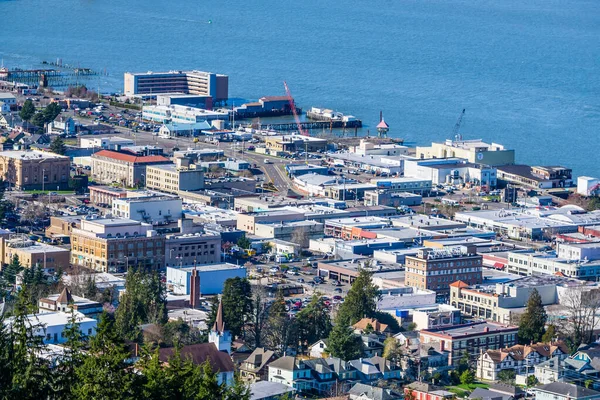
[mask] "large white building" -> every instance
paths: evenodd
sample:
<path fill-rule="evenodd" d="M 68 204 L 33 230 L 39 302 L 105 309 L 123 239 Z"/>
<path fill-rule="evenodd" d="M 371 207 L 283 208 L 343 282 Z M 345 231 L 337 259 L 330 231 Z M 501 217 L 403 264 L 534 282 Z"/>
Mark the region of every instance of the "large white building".
<path fill-rule="evenodd" d="M 196 124 L 204 121 L 223 120 L 229 120 L 229 112 L 212 111 L 203 109 L 177 105 L 163 106 L 144 106 L 142 112 L 142 119 L 163 123 L 190 124 Z"/>
<path fill-rule="evenodd" d="M 389 156 L 404 155 L 408 155 L 408 147 L 400 145 L 394 143 L 384 144 L 376 144 L 364 139 L 361 139 L 360 144 L 356 146 L 350 148 L 350 151 L 356 154 L 365 156 L 366 155 L 378 155 Z"/>
<path fill-rule="evenodd" d="M 144 197 L 135 197 L 114 199 L 112 203 L 112 211 L 114 216 L 157 225 L 166 224 L 176 221 L 182 216 L 182 199 L 171 196 L 146 196 Z"/>
<path fill-rule="evenodd" d="M 486 186 L 493 189 L 497 184 L 497 172 L 495 168 L 486 165 L 469 162 L 463 159 L 455 158 L 447 159 L 406 160 L 404 164 L 404 176 L 425 179 L 430 179 L 433 184 L 443 184 L 447 183 L 456 184 L 471 183 L 478 186 Z"/>
<path fill-rule="evenodd" d="M 114 150 L 118 151 L 126 147 L 130 146 L 134 146 L 134 141 L 130 139 L 122 137 L 100 137 L 100 138 L 91 136 L 93 137 L 80 137 L 79 142 L 79 147 L 84 148 Z"/>
<path fill-rule="evenodd" d="M 64 334 L 65 329 L 70 325 L 71 317 L 71 312 L 43 312 L 41 313 L 27 315 L 28 322 L 34 329 L 34 335 L 42 337 L 44 344 L 60 344 L 66 342 L 67 339 Z M 74 312 L 80 332 L 85 336 L 94 336 L 96 333 L 97 320 L 89 318 L 78 312 Z M 10 326 L 13 322 L 14 316 L 5 320 L 4 324 Z"/>
<path fill-rule="evenodd" d="M 216 264 L 178 267 L 167 267 L 167 287 L 173 290 L 173 293 L 181 295 L 190 295 L 192 287 L 192 275 L 195 269 L 199 277 L 200 281 L 200 293 L 203 295 L 213 295 L 222 293 L 223 287 L 226 280 L 235 277 L 246 278 L 246 268 L 242 266 L 226 263 L 221 264 Z"/>
<path fill-rule="evenodd" d="M 489 144 L 484 142 L 480 139 L 470 140 L 464 140 L 460 139 L 456 140 L 449 139 L 442 143 L 433 142 L 430 147 L 416 147 L 416 156 L 421 159 L 460 158 L 467 160 L 471 163 L 475 163 L 495 166 L 515 163 L 515 151 L 507 149 L 502 145 L 494 143 Z"/>

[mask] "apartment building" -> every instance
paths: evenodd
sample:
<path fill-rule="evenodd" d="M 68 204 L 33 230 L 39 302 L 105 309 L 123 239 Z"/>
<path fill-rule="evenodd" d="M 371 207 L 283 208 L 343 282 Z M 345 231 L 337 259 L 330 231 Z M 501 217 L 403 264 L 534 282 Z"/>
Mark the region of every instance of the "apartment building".
<path fill-rule="evenodd" d="M 177 193 L 180 191 L 194 191 L 204 189 L 204 172 L 200 169 L 180 167 L 173 164 L 166 164 L 162 165 L 154 165 L 146 167 L 146 188 L 153 189 L 169 193 Z"/>
<path fill-rule="evenodd" d="M 49 152 L 26 150 L 28 151 L 0 151 L 0 176 L 12 187 L 22 190 L 45 190 L 49 191 L 64 190 L 68 189 L 68 183 L 70 175 L 70 161 L 69 157 L 59 155 Z"/>
<path fill-rule="evenodd" d="M 96 182 L 107 183 L 117 183 L 131 187 L 145 183 L 146 167 L 150 165 L 168 164 L 172 163 L 169 159 L 163 156 L 156 155 L 146 156 L 138 156 L 124 152 L 119 152 L 107 150 L 102 150 L 91 155 L 92 163 L 92 177 Z"/>
<path fill-rule="evenodd" d="M 85 219 L 81 221 L 81 227 L 73 230 L 71 238 L 71 263 L 103 272 L 125 272 L 129 266 L 138 265 L 149 268 L 161 268 L 164 264 L 164 256 L 165 238 L 157 236 L 151 225 L 128 219 Z"/>
<path fill-rule="evenodd" d="M 419 250 L 416 256 L 406 256 L 405 261 L 406 267 L 405 284 L 409 286 L 436 291 L 438 295 L 448 296 L 450 292 L 450 284 L 459 280 L 469 284 L 476 284 L 482 282 L 482 256 L 477 254 L 475 246 L 457 246 L 439 249 L 425 248 Z"/>
<path fill-rule="evenodd" d="M 22 267 L 29 268 L 36 266 L 42 267 L 46 271 L 50 273 L 55 272 L 58 268 L 66 269 L 70 263 L 69 250 L 60 247 L 32 241 L 27 235 L 21 234 L 16 234 L 7 239 L 1 238 L 2 263 L 9 264 L 16 255 Z"/>
<path fill-rule="evenodd" d="M 466 351 L 469 356 L 470 360 L 475 361 L 483 351 L 499 349 L 515 345 L 517 342 L 517 337 L 518 327 L 490 322 L 485 321 L 453 326 L 449 326 L 425 330 L 421 330 L 419 335 L 421 344 L 434 343 L 439 343 L 440 350 L 449 352 L 449 365 L 457 366 Z"/>
<path fill-rule="evenodd" d="M 118 199 L 114 199 L 112 203 L 112 211 L 113 215 L 119 218 L 124 218 L 147 223 L 154 225 L 163 225 L 176 221 L 182 217 L 182 200 L 174 196 L 160 196 L 150 195 L 152 196 L 131 197 Z"/>
<path fill-rule="evenodd" d="M 216 264 L 220 262 L 221 258 L 221 236 L 217 234 L 214 235 L 210 234 L 192 233 L 180 235 L 167 235 L 165 242 L 165 266 L 168 267 L 208 264 Z"/>
<path fill-rule="evenodd" d="M 228 75 L 192 70 L 194 71 L 178 71 L 160 72 L 132 73 L 126 72 L 124 75 L 124 93 L 129 96 L 138 95 L 146 95 L 153 96 L 163 93 L 180 93 L 196 95 L 211 96 L 214 102 L 226 101 L 228 98 Z"/>

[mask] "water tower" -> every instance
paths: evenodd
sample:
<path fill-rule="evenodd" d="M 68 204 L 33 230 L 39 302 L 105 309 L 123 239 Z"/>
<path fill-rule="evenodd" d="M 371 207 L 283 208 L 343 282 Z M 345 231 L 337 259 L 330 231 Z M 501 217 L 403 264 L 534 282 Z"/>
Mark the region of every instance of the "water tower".
<path fill-rule="evenodd" d="M 377 128 L 378 133 L 378 137 L 387 137 L 387 136 L 389 129 L 389 125 L 384 121 L 381 110 L 380 113 L 380 121 L 376 128 Z"/>

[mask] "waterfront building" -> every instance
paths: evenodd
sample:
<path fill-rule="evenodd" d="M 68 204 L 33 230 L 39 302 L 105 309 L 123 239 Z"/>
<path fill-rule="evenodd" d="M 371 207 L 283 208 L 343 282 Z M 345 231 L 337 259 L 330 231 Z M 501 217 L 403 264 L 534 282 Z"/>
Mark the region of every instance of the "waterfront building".
<path fill-rule="evenodd" d="M 572 169 L 558 166 L 541 166 L 515 165 L 498 166 L 498 179 L 507 183 L 512 183 L 526 186 L 537 189 L 547 189 L 565 187 L 570 187 L 572 184 Z"/>
<path fill-rule="evenodd" d="M 476 253 L 476 246 L 456 246 L 456 247 L 437 249 L 427 248 L 420 249 L 416 256 L 405 256 L 406 267 L 405 284 L 408 286 L 413 286 L 422 289 L 434 290 L 439 295 L 449 295 L 450 289 L 450 284 L 459 280 L 471 284 L 482 283 L 482 256 Z"/>
<path fill-rule="evenodd" d="M 160 94 L 156 96 L 156 105 L 162 106 L 179 105 L 183 106 L 207 109 L 212 109 L 212 97 L 209 95 L 183 94 L 179 93 L 166 93 L 164 94 Z"/>
<path fill-rule="evenodd" d="M 158 236 L 150 224 L 143 223 L 127 219 L 85 219 L 81 221 L 81 227 L 73 229 L 71 237 L 71 263 L 102 272 L 121 272 L 126 271 L 128 267 L 134 265 L 149 268 L 161 268 L 164 264 L 164 258 L 165 238 Z"/>
<path fill-rule="evenodd" d="M 10 150 L 10 151 L 0 151 L 0 176 L 11 186 L 20 190 L 42 190 L 51 191 L 68 189 L 68 183 L 70 175 L 70 161 L 69 157 L 64 156 L 49 152 L 41 151 L 20 151 Z"/>
<path fill-rule="evenodd" d="M 154 97 L 159 94 L 170 93 L 179 93 L 206 96 L 210 96 L 214 103 L 225 101 L 228 99 L 228 75 L 192 70 L 194 71 L 178 71 L 160 72 L 132 73 L 126 72 L 124 75 L 124 94 L 129 96 L 140 95 L 147 97 Z"/>
<path fill-rule="evenodd" d="M 390 156 L 403 155 L 408 155 L 408 147 L 401 145 L 393 143 L 381 144 L 376 144 L 362 138 L 358 146 L 354 146 L 349 149 L 352 153 L 363 156 L 380 155 Z"/>
<path fill-rule="evenodd" d="M 312 152 L 325 151 L 327 148 L 327 140 L 319 138 L 294 134 L 291 135 L 271 136 L 265 138 L 265 145 L 267 149 L 275 151 L 294 152 L 304 152 L 302 151 Z"/>
<path fill-rule="evenodd" d="M 600 179 L 592 177 L 585 176 L 581 176 L 577 178 L 577 193 L 584 196 L 589 196 L 598 195 L 600 192 Z"/>
<path fill-rule="evenodd" d="M 422 147 L 418 146 L 416 149 L 416 157 L 420 159 L 432 159 L 459 158 L 467 160 L 470 163 L 482 164 L 494 166 L 506 165 L 515 163 L 515 150 L 506 149 L 503 145 L 493 143 L 489 144 L 484 142 L 480 139 L 472 140 L 455 140 L 449 139 L 444 142 L 433 142 L 430 147 Z"/>
<path fill-rule="evenodd" d="M 191 125 L 216 120 L 229 120 L 229 112 L 213 111 L 204 109 L 177 105 L 163 106 L 148 105 L 143 107 L 142 112 L 142 119 L 167 124 L 178 124 Z"/>
<path fill-rule="evenodd" d="M 468 183 L 479 186 L 485 186 L 488 188 L 495 188 L 497 184 L 497 173 L 496 168 L 484 164 L 474 163 L 458 158 L 442 159 L 406 160 L 404 164 L 404 175 L 410 177 L 425 179 L 430 179 L 433 184 L 466 184 Z"/>
<path fill-rule="evenodd" d="M 91 155 L 92 163 L 92 177 L 96 182 L 107 183 L 117 183 L 132 187 L 141 184 L 145 182 L 146 167 L 150 165 L 167 164 L 172 163 L 169 159 L 163 156 L 137 156 L 124 152 L 119 152 L 108 150 L 102 150 Z"/>

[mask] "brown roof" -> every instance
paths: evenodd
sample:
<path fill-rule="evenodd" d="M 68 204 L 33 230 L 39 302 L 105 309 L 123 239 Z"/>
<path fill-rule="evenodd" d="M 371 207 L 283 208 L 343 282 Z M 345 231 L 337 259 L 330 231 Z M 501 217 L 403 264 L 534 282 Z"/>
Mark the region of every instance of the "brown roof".
<path fill-rule="evenodd" d="M 353 325 L 353 328 L 362 331 L 366 329 L 369 324 L 370 324 L 375 332 L 383 332 L 387 330 L 388 326 L 387 324 L 383 324 L 381 323 L 376 319 L 367 318 L 363 318 Z"/>
<path fill-rule="evenodd" d="M 189 358 L 196 366 L 202 364 L 207 360 L 208 360 L 213 370 L 219 372 L 227 372 L 234 371 L 234 365 L 229 355 L 225 352 L 220 352 L 213 343 L 201 343 L 182 347 L 180 351 L 181 357 L 184 360 Z M 168 362 L 170 358 L 172 358 L 175 352 L 175 348 L 161 348 L 159 351 L 159 359 L 163 362 Z"/>
<path fill-rule="evenodd" d="M 261 370 L 274 357 L 274 352 L 263 348 L 256 348 L 253 352 L 242 364 L 242 368 L 247 370 L 256 372 Z"/>
<path fill-rule="evenodd" d="M 212 332 L 217 332 L 221 333 L 224 332 L 223 309 L 222 311 L 222 301 L 220 301 L 219 304 L 216 319 L 212 329 L 214 331 Z"/>
<path fill-rule="evenodd" d="M 497 350 L 487 350 L 486 353 L 495 362 L 500 362 L 510 355 L 515 360 L 524 360 L 531 352 L 537 352 L 541 357 L 550 358 L 554 356 L 556 351 L 559 350 L 564 354 L 569 354 L 568 348 L 564 342 L 558 341 L 559 342 L 547 343 L 538 343 L 530 345 L 517 345 Z"/>
<path fill-rule="evenodd" d="M 134 163 L 148 163 L 171 162 L 168 158 L 161 156 L 156 155 L 146 156 L 138 156 L 107 150 L 102 150 L 95 153 L 91 156 L 98 157 L 104 157 L 113 159 L 123 161 Z"/>
<path fill-rule="evenodd" d="M 72 303 L 73 301 L 72 295 L 71 294 L 68 288 L 65 287 L 59 296 L 56 301 L 58 303 Z"/>
<path fill-rule="evenodd" d="M 462 288 L 466 288 L 470 286 L 466 283 L 460 280 L 458 281 L 456 281 L 450 284 L 449 286 L 453 287 Z"/>

